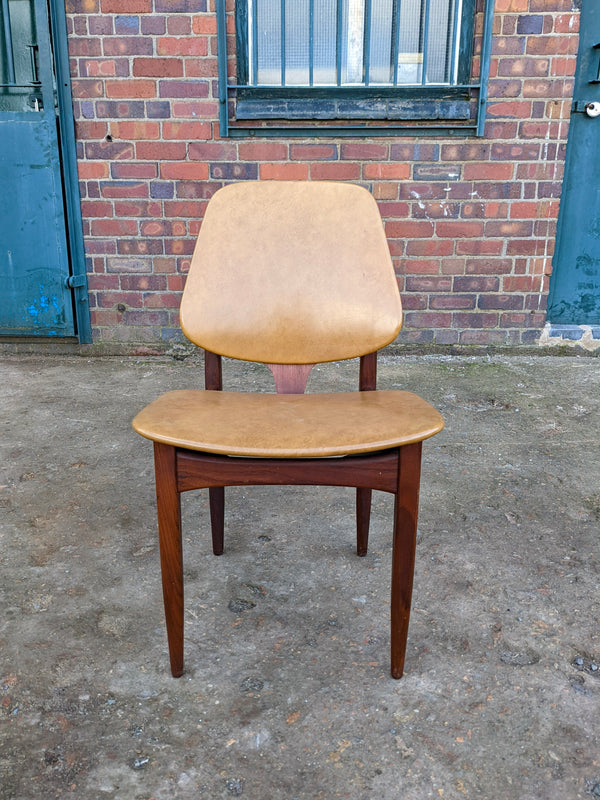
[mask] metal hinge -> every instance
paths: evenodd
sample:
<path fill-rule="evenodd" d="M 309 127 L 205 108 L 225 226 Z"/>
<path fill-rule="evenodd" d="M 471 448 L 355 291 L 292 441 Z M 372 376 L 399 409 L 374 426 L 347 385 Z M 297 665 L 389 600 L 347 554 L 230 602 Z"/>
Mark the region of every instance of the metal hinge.
<path fill-rule="evenodd" d="M 77 275 L 72 275 L 67 277 L 65 281 L 66 286 L 71 289 L 80 288 L 86 286 L 86 275 L 82 274 Z"/>

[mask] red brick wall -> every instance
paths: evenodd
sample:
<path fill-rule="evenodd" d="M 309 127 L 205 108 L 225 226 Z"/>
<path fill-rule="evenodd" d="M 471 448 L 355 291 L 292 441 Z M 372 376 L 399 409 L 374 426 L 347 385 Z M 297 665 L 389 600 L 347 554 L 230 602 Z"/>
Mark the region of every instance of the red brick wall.
<path fill-rule="evenodd" d="M 219 139 L 215 0 L 66 0 L 68 17 L 84 231 L 88 261 L 91 315 L 95 341 L 156 344 L 179 338 L 177 312 L 189 260 L 208 198 L 225 182 L 247 179 L 342 180 L 365 184 L 379 200 L 406 310 L 403 341 L 445 344 L 524 344 L 534 342 L 543 328 L 578 40 L 578 16 L 569 0 L 496 0 L 488 118 L 484 138 L 444 137 L 247 140 Z"/>

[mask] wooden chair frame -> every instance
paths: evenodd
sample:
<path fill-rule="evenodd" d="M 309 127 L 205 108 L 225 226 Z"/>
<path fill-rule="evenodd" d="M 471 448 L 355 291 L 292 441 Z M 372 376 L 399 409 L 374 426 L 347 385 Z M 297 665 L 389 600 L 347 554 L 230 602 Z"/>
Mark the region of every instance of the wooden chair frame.
<path fill-rule="evenodd" d="M 154 441 L 154 449 L 161 570 L 171 669 L 174 678 L 183 675 L 184 609 L 184 591 L 180 494 L 203 487 L 209 489 L 213 549 L 214 555 L 222 555 L 224 547 L 224 487 L 236 485 L 320 485 L 357 487 L 357 555 L 364 556 L 367 552 L 372 489 L 388 492 L 395 495 L 391 592 L 391 675 L 398 679 L 403 675 L 412 593 L 418 509 L 422 441 L 374 453 L 330 459 L 241 458 L 203 453 Z M 222 389 L 221 357 L 205 350 L 205 389 L 217 391 Z M 360 357 L 359 390 L 364 391 L 374 390 L 376 385 L 376 352 Z M 274 370 L 279 392 L 298 388 L 298 365 L 275 365 L 284 368 Z M 306 369 L 301 369 L 301 381 L 306 381 Z"/>

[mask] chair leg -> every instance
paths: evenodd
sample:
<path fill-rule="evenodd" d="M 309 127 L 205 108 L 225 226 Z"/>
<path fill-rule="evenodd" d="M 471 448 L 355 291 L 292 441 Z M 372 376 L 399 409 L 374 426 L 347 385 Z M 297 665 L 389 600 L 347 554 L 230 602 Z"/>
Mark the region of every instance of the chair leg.
<path fill-rule="evenodd" d="M 183 627 L 184 623 L 183 604 L 184 597 L 180 495 L 177 489 L 176 449 L 172 446 L 154 442 L 156 490 L 162 582 L 165 614 L 172 676 L 179 677 L 183 674 Z"/>
<path fill-rule="evenodd" d="M 357 488 L 356 499 L 357 538 L 357 556 L 366 556 L 368 548 L 369 529 L 371 506 L 372 490 L 365 488 Z"/>
<path fill-rule="evenodd" d="M 224 497 L 225 491 L 224 487 L 213 487 L 209 489 L 209 500 L 211 523 L 213 550 L 214 555 L 222 555 L 224 548 Z"/>
<path fill-rule="evenodd" d="M 401 447 L 399 451 L 399 465 L 398 488 L 395 498 L 391 596 L 391 677 L 398 679 L 402 677 L 404 665 L 411 604 L 415 555 L 419 494 L 421 457 L 422 444 L 418 443 Z"/>

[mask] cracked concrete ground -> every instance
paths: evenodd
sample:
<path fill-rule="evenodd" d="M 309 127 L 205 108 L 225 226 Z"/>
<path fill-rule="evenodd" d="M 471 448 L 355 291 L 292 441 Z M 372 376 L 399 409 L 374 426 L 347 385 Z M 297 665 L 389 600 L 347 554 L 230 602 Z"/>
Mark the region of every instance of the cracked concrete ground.
<path fill-rule="evenodd" d="M 600 546 L 600 361 L 575 357 L 462 357 L 385 355 L 381 360 L 379 386 L 417 391 L 442 411 L 448 427 L 425 445 L 415 586 L 405 677 L 395 682 L 388 676 L 388 609 L 392 497 L 376 493 L 369 556 L 354 556 L 354 491 L 307 487 L 227 489 L 226 553 L 218 559 L 211 555 L 206 491 L 183 496 L 186 578 L 186 673 L 179 681 L 170 677 L 163 619 L 156 534 L 151 445 L 131 431 L 130 420 L 141 407 L 165 390 L 203 386 L 198 359 L 142 358 L 8 357 L 1 360 L 0 562 L 0 799 L 166 800 L 243 797 L 253 800 L 404 800 L 478 798 L 500 800 L 574 800 L 600 796 Z M 323 366 L 312 375 L 309 390 L 341 390 L 356 386 L 356 363 Z M 226 362 L 225 381 L 229 388 L 267 388 L 271 378 L 263 367 Z"/>

